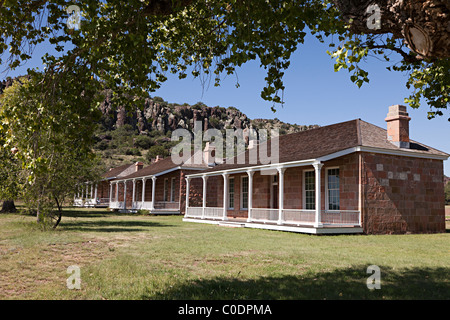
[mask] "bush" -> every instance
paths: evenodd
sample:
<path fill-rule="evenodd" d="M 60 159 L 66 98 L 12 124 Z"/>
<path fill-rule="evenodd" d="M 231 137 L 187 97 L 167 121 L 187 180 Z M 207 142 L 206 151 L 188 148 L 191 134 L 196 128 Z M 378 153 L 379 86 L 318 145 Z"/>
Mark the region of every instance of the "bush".
<path fill-rule="evenodd" d="M 125 151 L 125 155 L 141 156 L 142 155 L 140 151 L 139 150 L 135 148 L 130 148 L 132 149 L 128 149 Z"/>
<path fill-rule="evenodd" d="M 446 184 L 445 189 L 445 201 L 446 205 L 450 205 L 450 182 Z"/>
<path fill-rule="evenodd" d="M 150 147 L 146 156 L 148 161 L 152 161 L 151 160 L 156 158 L 156 156 L 161 155 L 159 156 L 165 157 L 169 155 L 169 150 L 164 147 L 165 146 L 160 145 L 157 145 Z"/>
<path fill-rule="evenodd" d="M 149 137 L 145 135 L 140 135 L 134 139 L 134 146 L 138 148 L 145 149 L 149 149 L 153 144 L 153 140 Z"/>

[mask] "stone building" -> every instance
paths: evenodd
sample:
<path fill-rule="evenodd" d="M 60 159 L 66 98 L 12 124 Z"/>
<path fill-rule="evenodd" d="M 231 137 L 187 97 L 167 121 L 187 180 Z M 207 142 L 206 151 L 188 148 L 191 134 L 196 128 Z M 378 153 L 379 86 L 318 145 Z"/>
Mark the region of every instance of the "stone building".
<path fill-rule="evenodd" d="M 244 152 L 245 163 L 238 163 L 237 158 L 230 158 L 222 164 L 203 171 L 185 175 L 189 191 L 186 197 L 186 211 L 184 221 L 319 234 L 355 233 L 376 234 L 430 233 L 445 232 L 444 186 L 443 162 L 450 155 L 409 138 L 409 118 L 405 106 L 395 105 L 390 107 L 386 120 L 387 130 L 358 119 L 282 136 L 276 141 L 269 140 L 265 146 L 268 151 L 272 143 L 278 143 L 279 159 L 276 163 L 261 163 L 259 151 L 264 144 L 256 144 Z M 201 201 L 192 202 L 194 193 L 201 195 Z M 252 155 L 256 154 L 256 161 L 251 161 Z"/>

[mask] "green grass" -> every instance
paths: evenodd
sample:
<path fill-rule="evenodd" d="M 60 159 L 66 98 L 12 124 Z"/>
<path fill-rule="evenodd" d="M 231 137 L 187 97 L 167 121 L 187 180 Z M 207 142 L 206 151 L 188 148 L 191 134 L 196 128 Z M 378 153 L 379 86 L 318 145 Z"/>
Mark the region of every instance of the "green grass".
<path fill-rule="evenodd" d="M 231 228 L 183 222 L 181 216 L 154 216 L 115 214 L 102 210 L 66 210 L 60 226 L 55 231 L 42 231 L 36 225 L 34 217 L 21 214 L 0 215 L 0 299 L 448 299 L 450 274 L 449 233 L 440 234 L 368 236 L 358 235 L 318 236 L 255 229 Z M 81 273 L 81 290 L 69 290 L 66 285 L 67 268 L 72 265 L 80 266 Z M 368 265 L 378 265 L 381 270 L 381 290 L 369 290 L 366 285 Z"/>

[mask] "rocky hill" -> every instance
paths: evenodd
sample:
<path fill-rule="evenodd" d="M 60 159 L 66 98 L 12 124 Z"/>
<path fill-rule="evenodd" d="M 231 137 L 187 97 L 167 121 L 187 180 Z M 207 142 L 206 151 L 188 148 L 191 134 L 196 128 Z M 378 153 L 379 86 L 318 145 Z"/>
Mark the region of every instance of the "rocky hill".
<path fill-rule="evenodd" d="M 285 123 L 277 119 L 251 119 L 234 107 L 210 107 L 200 102 L 193 105 L 169 103 L 160 97 L 156 97 L 145 99 L 142 105 L 137 105 L 135 110 L 131 111 L 119 106 L 113 105 L 111 92 L 106 92 L 104 101 L 100 106 L 102 117 L 95 135 L 96 141 L 94 148 L 101 157 L 106 166 L 113 166 L 118 165 L 125 161 L 140 161 L 149 162 L 157 155 L 168 155 L 173 144 L 170 139 L 172 131 L 181 128 L 192 130 L 196 121 L 201 121 L 203 125 L 203 130 L 213 128 L 221 130 L 230 129 L 241 129 L 245 130 L 251 128 L 268 130 L 278 128 L 281 135 L 307 130 L 318 126 L 316 125 L 301 125 Z M 9 79 L 0 82 L 0 94 L 17 79 Z"/>
<path fill-rule="evenodd" d="M 251 120 L 243 113 L 236 108 L 232 107 L 225 108 L 217 106 L 213 107 L 209 107 L 200 102 L 194 105 L 169 103 L 160 97 L 149 98 L 144 100 L 144 105 L 138 108 L 130 114 L 124 107 L 114 108 L 111 102 L 111 95 L 107 95 L 105 100 L 100 107 L 103 114 L 102 124 L 106 130 L 113 130 L 128 124 L 137 130 L 139 134 L 147 134 L 153 131 L 156 131 L 164 135 L 179 128 L 192 130 L 196 121 L 201 121 L 203 125 L 203 130 L 213 128 L 221 130 L 226 129 L 246 129 L 252 127 L 256 129 L 267 129 L 278 128 L 284 134 L 307 130 L 317 126 L 290 124 L 284 123 L 277 119 L 257 119 Z"/>

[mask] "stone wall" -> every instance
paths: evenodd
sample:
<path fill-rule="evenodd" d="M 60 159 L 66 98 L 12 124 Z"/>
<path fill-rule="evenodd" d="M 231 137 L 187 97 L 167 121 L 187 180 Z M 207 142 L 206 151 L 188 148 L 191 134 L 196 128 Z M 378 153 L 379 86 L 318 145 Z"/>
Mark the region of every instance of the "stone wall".
<path fill-rule="evenodd" d="M 364 232 L 370 234 L 430 233 L 445 232 L 444 192 L 443 175 L 443 164 L 442 160 L 436 160 L 368 153 L 363 153 L 363 188 L 364 198 L 363 221 Z"/>

